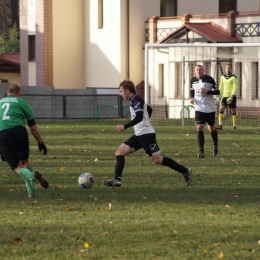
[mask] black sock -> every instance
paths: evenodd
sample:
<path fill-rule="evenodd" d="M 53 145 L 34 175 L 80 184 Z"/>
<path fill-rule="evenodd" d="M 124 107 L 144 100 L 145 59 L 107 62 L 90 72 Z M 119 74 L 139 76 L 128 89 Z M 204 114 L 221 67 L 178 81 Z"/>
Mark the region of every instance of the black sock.
<path fill-rule="evenodd" d="M 214 146 L 218 146 L 218 134 L 216 129 L 214 132 L 211 132 L 211 136 L 214 143 Z"/>
<path fill-rule="evenodd" d="M 116 160 L 115 173 L 115 179 L 120 180 L 121 180 L 121 178 L 123 171 L 125 163 L 125 157 L 123 156 L 116 156 Z"/>
<path fill-rule="evenodd" d="M 199 151 L 204 152 L 204 132 L 202 131 L 197 131 L 197 138 L 199 149 Z"/>
<path fill-rule="evenodd" d="M 172 159 L 167 157 L 163 157 L 162 165 L 167 166 L 170 168 L 183 174 L 187 173 L 187 168 L 179 164 Z"/>

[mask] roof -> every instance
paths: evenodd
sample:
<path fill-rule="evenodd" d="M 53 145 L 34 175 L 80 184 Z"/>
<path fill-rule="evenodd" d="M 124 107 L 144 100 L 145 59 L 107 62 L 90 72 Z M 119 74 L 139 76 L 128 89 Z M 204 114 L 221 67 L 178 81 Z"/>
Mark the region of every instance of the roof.
<path fill-rule="evenodd" d="M 213 23 L 209 22 L 207 23 L 187 23 L 183 24 L 180 28 L 177 29 L 160 41 L 160 43 L 167 43 L 174 42 L 174 39 L 179 39 L 184 33 L 185 35 L 187 31 L 192 31 L 200 35 L 203 39 L 203 41 L 214 43 L 241 43 L 242 41 L 242 37 L 236 34 L 234 36 L 230 36 L 230 34 L 223 28 Z"/>
<path fill-rule="evenodd" d="M 20 67 L 20 53 L 0 53 L 0 64 L 3 63 L 7 63 L 11 65 L 13 65 L 19 67 Z"/>

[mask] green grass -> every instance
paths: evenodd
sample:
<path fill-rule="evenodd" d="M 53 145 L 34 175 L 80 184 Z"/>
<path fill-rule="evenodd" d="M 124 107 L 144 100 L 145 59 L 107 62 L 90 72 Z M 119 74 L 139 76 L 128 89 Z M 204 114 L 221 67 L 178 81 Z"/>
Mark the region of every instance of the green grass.
<path fill-rule="evenodd" d="M 260 259 L 259 228 L 260 223 L 259 160 L 260 144 L 258 127 L 239 127 L 235 132 L 228 127 L 219 133 L 219 153 L 217 157 L 212 157 L 212 142 L 209 132 L 205 130 L 205 159 L 197 159 L 197 149 L 196 130 L 194 125 L 183 127 L 174 125 L 174 121 L 153 119 L 153 124 L 157 132 L 157 140 L 163 155 L 173 158 L 180 163 L 193 168 L 193 181 L 190 187 L 186 188 L 182 175 L 166 167 L 154 165 L 142 150 L 127 156 L 122 187 L 114 188 L 102 186 L 102 180 L 113 177 L 115 161 L 114 152 L 119 145 L 134 132 L 132 128 L 120 133 L 116 133 L 115 126 L 126 122 L 121 120 L 109 121 L 64 122 L 42 122 L 38 123 L 43 139 L 48 149 L 48 156 L 39 153 L 35 140 L 30 137 L 31 145 L 30 161 L 34 169 L 40 171 L 50 184 L 49 190 L 45 190 L 36 184 L 36 199 L 28 199 L 23 181 L 10 170 L 6 163 L 0 163 L 0 259 L 143 259 Z M 76 180 L 82 172 L 91 172 L 95 178 L 95 185 L 89 190 L 80 189 Z M 83 247 L 85 242 L 89 244 L 88 248 Z"/>

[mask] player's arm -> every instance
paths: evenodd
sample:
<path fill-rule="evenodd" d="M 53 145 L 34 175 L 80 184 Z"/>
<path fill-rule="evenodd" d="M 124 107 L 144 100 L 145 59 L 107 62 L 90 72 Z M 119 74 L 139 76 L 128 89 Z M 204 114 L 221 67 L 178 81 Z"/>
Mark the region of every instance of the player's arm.
<path fill-rule="evenodd" d="M 224 82 L 223 81 L 224 77 L 222 76 L 221 76 L 219 88 L 220 94 L 224 93 L 223 92 L 224 86 Z"/>
<path fill-rule="evenodd" d="M 214 79 L 212 78 L 211 77 L 212 90 L 209 90 L 208 89 L 207 94 L 212 95 L 219 95 L 220 93 L 220 91 Z"/>
<path fill-rule="evenodd" d="M 134 113 L 136 114 L 135 118 L 126 124 L 124 126 L 125 130 L 126 129 L 135 125 L 139 123 L 143 120 L 143 110 L 139 110 Z"/>
<path fill-rule="evenodd" d="M 233 86 L 231 95 L 234 96 L 236 95 L 238 87 L 238 81 L 236 76 L 234 74 L 233 77 Z"/>
<path fill-rule="evenodd" d="M 32 134 L 37 141 L 38 142 L 38 146 L 40 153 L 43 149 L 43 154 L 46 155 L 47 153 L 47 149 L 42 139 L 38 128 L 36 124 L 34 119 L 32 119 L 27 121 L 28 123 L 28 125 Z"/>

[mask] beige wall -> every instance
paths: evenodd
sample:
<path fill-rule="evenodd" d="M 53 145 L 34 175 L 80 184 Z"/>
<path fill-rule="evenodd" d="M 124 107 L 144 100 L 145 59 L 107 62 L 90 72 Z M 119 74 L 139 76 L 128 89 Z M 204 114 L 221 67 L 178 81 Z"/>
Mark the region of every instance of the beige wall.
<path fill-rule="evenodd" d="M 127 20 L 127 1 L 123 0 L 103 1 L 104 5 L 104 25 L 102 29 L 98 29 L 98 0 L 85 1 L 86 33 L 86 51 L 85 58 L 86 66 L 85 70 L 86 80 L 86 87 L 105 88 L 117 88 L 120 81 L 129 77 L 136 83 L 140 82 L 143 78 L 144 70 L 143 64 L 144 58 L 143 49 L 145 41 L 145 21 L 153 15 L 159 15 L 159 0 L 129 0 L 129 46 L 128 43 Z M 130 51 L 128 61 L 128 47 Z"/>
<path fill-rule="evenodd" d="M 141 0 L 143 1 L 137 0 L 130 0 L 130 36 L 129 47 L 130 53 L 129 58 L 130 58 L 129 62 L 130 68 L 129 78 L 137 85 L 140 81 L 144 80 L 144 57 L 145 37 L 145 22 L 149 17 L 154 16 L 159 16 L 160 12 L 160 0 L 150 1 Z"/>
<path fill-rule="evenodd" d="M 53 79 L 54 87 L 59 89 L 80 88 L 84 88 L 84 24 L 84 0 L 53 0 Z"/>
<path fill-rule="evenodd" d="M 15 84 L 20 85 L 20 73 L 2 73 L 1 71 L 0 76 L 0 78 L 5 79 L 7 79 L 9 83 L 11 83 Z"/>
<path fill-rule="evenodd" d="M 219 13 L 219 0 L 198 0 L 194 1 L 188 0 L 178 0 L 177 9 L 177 15 L 180 16 L 184 14 L 215 14 Z M 260 9 L 260 1 L 258 0 L 237 0 L 237 11 L 243 12 L 250 11 L 256 11 Z"/>
<path fill-rule="evenodd" d="M 125 72 L 125 65 L 121 65 L 121 57 L 124 56 L 124 49 L 126 44 L 125 31 L 121 23 L 121 19 L 125 19 L 125 12 L 122 18 L 121 7 L 125 1 L 117 0 L 113 0 L 113 5 L 111 5 L 111 1 L 103 1 L 103 28 L 98 29 L 98 0 L 91 0 L 89 1 L 85 1 L 85 26 L 86 30 L 85 61 L 86 66 L 85 69 L 85 87 L 104 88 L 116 88 L 120 79 L 120 71 L 123 75 Z"/>

